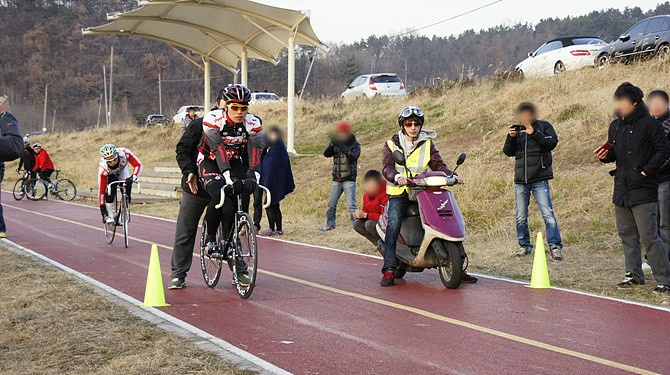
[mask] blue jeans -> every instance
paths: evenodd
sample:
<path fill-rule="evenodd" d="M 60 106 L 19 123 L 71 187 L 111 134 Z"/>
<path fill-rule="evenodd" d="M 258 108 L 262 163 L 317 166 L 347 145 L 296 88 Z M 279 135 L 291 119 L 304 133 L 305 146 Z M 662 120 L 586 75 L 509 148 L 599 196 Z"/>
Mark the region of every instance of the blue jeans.
<path fill-rule="evenodd" d="M 333 181 L 332 185 L 326 214 L 327 222 L 327 226 L 334 228 L 336 227 L 336 217 L 337 205 L 342 193 L 344 193 L 350 215 L 350 219 L 353 225 L 354 219 L 352 213 L 357 210 L 356 199 L 356 181 Z"/>
<path fill-rule="evenodd" d="M 401 229 L 402 223 L 410 203 L 409 199 L 406 197 L 390 197 L 387 210 L 388 220 L 384 245 L 384 262 L 382 272 L 383 273 L 387 270 L 393 270 L 397 268 L 396 247 L 398 237 Z"/>
<path fill-rule="evenodd" d="M 522 247 L 528 250 L 532 250 L 533 246 L 531 242 L 530 234 L 528 226 L 528 210 L 531 192 L 537 202 L 546 226 L 546 231 L 547 241 L 552 248 L 556 248 L 563 249 L 562 241 L 552 204 L 549 182 L 545 180 L 524 184 L 515 184 L 515 190 L 516 212 L 516 227 L 518 243 Z"/>

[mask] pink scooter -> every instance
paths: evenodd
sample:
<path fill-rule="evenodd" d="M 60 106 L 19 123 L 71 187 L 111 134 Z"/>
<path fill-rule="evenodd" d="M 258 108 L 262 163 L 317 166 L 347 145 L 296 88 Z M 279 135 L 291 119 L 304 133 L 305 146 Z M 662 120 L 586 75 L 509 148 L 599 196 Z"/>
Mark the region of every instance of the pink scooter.
<path fill-rule="evenodd" d="M 455 289 L 459 287 L 464 269 L 467 265 L 467 257 L 463 245 L 465 237 L 465 221 L 453 195 L 446 187 L 454 186 L 457 182 L 454 177 L 449 177 L 443 172 L 425 172 L 407 179 L 413 195 L 416 195 L 416 202 L 412 202 L 403 221 L 396 248 L 396 254 L 399 265 L 395 273 L 395 278 L 402 278 L 406 272 L 419 272 L 431 268 L 438 268 L 441 280 L 446 288 Z M 388 218 L 385 213 L 378 222 L 377 231 L 381 238 L 377 249 L 383 254 L 383 242 L 386 238 L 386 231 Z M 405 157 L 402 152 L 396 150 L 393 154 L 394 161 L 400 165 L 405 165 Z M 458 158 L 455 170 L 466 160 L 466 154 L 462 153 Z"/>

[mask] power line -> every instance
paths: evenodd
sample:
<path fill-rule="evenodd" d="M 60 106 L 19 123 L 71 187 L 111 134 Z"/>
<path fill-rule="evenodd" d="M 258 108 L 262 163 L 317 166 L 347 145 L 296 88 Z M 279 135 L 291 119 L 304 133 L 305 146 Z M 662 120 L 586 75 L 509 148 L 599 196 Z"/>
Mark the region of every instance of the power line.
<path fill-rule="evenodd" d="M 440 21 L 424 26 L 393 36 L 394 37 L 399 37 L 417 32 L 418 31 L 438 25 L 455 19 L 464 16 L 478 11 L 503 1 L 504 0 L 496 0 L 481 6 L 462 13 L 456 15 Z"/>

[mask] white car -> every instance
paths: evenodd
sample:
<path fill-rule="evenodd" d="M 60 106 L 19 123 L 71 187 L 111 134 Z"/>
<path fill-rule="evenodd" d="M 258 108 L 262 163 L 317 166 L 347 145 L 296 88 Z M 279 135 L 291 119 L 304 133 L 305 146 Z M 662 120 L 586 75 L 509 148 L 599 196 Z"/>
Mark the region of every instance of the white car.
<path fill-rule="evenodd" d="M 187 105 L 181 107 L 174 116 L 172 120 L 174 124 L 181 124 L 186 115 L 186 109 L 192 107 L 196 108 L 196 114 L 198 117 L 202 117 L 205 115 L 206 111 L 204 107 L 197 105 Z"/>
<path fill-rule="evenodd" d="M 274 93 L 262 92 L 258 92 L 260 93 L 252 93 L 251 95 L 251 99 L 250 104 L 262 104 L 269 103 L 280 102 L 282 101 L 280 97 L 276 94 Z"/>
<path fill-rule="evenodd" d="M 528 76 L 548 76 L 560 74 L 567 70 L 574 70 L 593 65 L 598 52 L 603 46 L 608 44 L 601 39 L 594 37 L 566 37 L 552 40 L 544 44 L 534 52 L 529 53 L 527 58 L 516 66 L 515 70 L 520 74 Z"/>
<path fill-rule="evenodd" d="M 382 96 L 389 96 L 402 97 L 406 95 L 406 91 L 403 83 L 397 74 L 389 73 L 381 73 L 379 74 L 374 74 L 362 75 L 353 80 L 346 88 L 346 89 L 341 95 L 342 98 L 349 99 L 356 99 L 364 97 L 370 98 L 381 95 Z"/>

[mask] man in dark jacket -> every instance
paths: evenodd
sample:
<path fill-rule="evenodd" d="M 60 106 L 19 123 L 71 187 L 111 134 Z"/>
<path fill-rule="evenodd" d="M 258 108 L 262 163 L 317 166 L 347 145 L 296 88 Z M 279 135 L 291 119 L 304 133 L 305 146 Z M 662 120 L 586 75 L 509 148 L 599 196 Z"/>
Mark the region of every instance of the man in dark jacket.
<path fill-rule="evenodd" d="M 336 216 L 337 204 L 343 192 L 345 195 L 352 225 L 354 221 L 353 214 L 357 209 L 356 200 L 356 191 L 357 161 L 361 152 L 360 144 L 352 133 L 349 125 L 345 123 L 341 123 L 336 126 L 336 133 L 322 155 L 328 158 L 333 158 L 332 180 L 333 179 L 326 215 L 327 221 L 327 225 L 319 229 L 322 231 L 326 231 L 334 229 L 336 225 Z"/>
<path fill-rule="evenodd" d="M 0 185 L 4 177 L 5 162 L 14 160 L 20 157 L 23 144 L 18 122 L 14 116 L 10 113 L 11 109 L 9 105 L 9 101 L 7 95 L 0 98 Z M 0 238 L 6 238 L 6 227 L 3 214 L 3 210 L 0 196 Z"/>
<path fill-rule="evenodd" d="M 659 231 L 662 239 L 670 246 L 670 161 L 667 161 L 658 173 L 657 179 L 659 184 L 658 188 L 659 204 Z M 660 123 L 667 138 L 670 140 L 670 100 L 668 95 L 665 91 L 657 90 L 649 93 L 647 100 L 651 115 L 655 117 Z"/>
<path fill-rule="evenodd" d="M 518 107 L 516 112 L 520 125 L 511 125 L 503 149 L 504 154 L 511 157 L 515 157 L 515 176 L 516 228 L 518 243 L 521 249 L 516 255 L 520 257 L 530 254 L 533 250 L 528 225 L 528 210 L 531 193 L 535 198 L 544 220 L 552 259 L 557 260 L 562 260 L 562 240 L 554 212 L 550 190 L 549 180 L 553 179 L 552 160 L 552 150 L 557 146 L 558 138 L 553 127 L 549 122 L 538 120 L 536 107 L 531 103 L 521 103 Z"/>
<path fill-rule="evenodd" d="M 668 257 L 668 246 L 659 236 L 657 219 L 658 209 L 658 184 L 657 179 L 659 171 L 670 156 L 670 145 L 662 128 L 656 119 L 652 117 L 643 101 L 643 91 L 629 83 L 623 83 L 615 92 L 617 118 L 610 124 L 607 144 L 595 150 L 597 157 L 604 163 L 616 162 L 616 169 L 609 173 L 614 176 L 614 191 L 613 195 L 618 233 L 621 239 L 625 257 L 626 277 L 617 286 L 621 288 L 628 288 L 645 283 L 645 275 L 641 268 L 642 264 L 640 241 L 644 246 L 649 264 L 657 283 L 654 293 L 670 293 L 670 263 Z"/>
<path fill-rule="evenodd" d="M 21 155 L 19 164 L 17 168 L 17 173 L 21 173 L 20 172 L 22 168 L 30 174 L 30 178 L 35 178 L 36 174 L 33 170 L 36 162 L 36 155 L 29 142 L 25 141 L 24 144 L 24 149 Z"/>
<path fill-rule="evenodd" d="M 183 134 L 176 147 L 176 160 L 182 172 L 182 180 L 181 185 L 183 193 L 180 201 L 171 263 L 172 279 L 169 285 L 169 289 L 182 289 L 185 285 L 185 278 L 192 264 L 193 252 L 200 218 L 210 201 L 210 197 L 202 186 L 198 176 L 198 168 L 197 164 L 198 148 L 203 136 L 203 119 L 199 118 L 192 121 Z"/>

